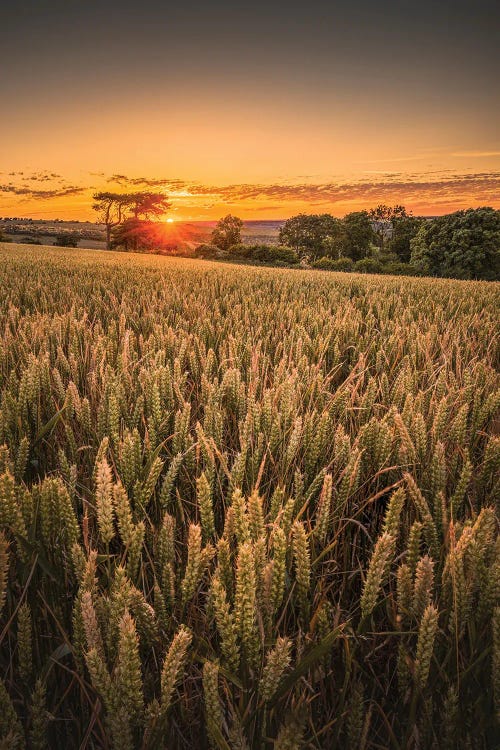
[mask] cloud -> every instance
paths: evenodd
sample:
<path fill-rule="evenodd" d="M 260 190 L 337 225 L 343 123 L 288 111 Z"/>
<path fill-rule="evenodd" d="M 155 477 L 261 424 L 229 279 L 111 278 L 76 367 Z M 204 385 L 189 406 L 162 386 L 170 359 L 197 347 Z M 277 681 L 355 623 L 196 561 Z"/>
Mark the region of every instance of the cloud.
<path fill-rule="evenodd" d="M 78 186 L 68 186 L 60 188 L 50 189 L 39 189 L 26 186 L 16 186 L 11 184 L 5 185 L 0 184 L 0 192 L 37 200 L 46 200 L 76 195 L 85 193 L 89 188 Z"/>
<path fill-rule="evenodd" d="M 282 205 L 268 205 L 260 207 L 258 205 L 254 210 L 258 212 L 284 210 L 286 209 L 286 206 Z"/>
<path fill-rule="evenodd" d="M 172 190 L 178 189 L 183 187 L 187 184 L 186 181 L 178 179 L 154 178 L 140 177 L 132 178 L 122 174 L 115 174 L 105 180 L 109 183 L 118 184 L 124 186 L 158 187 L 165 187 Z"/>
<path fill-rule="evenodd" d="M 474 196 L 475 201 L 497 201 L 500 190 L 500 172 L 489 172 L 470 174 L 455 174 L 429 173 L 404 177 L 401 172 L 388 175 L 381 175 L 381 179 L 368 179 L 348 182 L 304 183 L 283 183 L 259 184 L 247 183 L 218 186 L 167 178 L 130 178 L 125 175 L 114 175 L 107 180 L 126 186 L 162 187 L 173 197 L 196 199 L 208 196 L 214 200 L 225 203 L 236 203 L 269 200 L 280 203 L 307 203 L 313 205 L 332 205 L 353 202 L 373 203 L 396 198 L 400 201 L 415 199 L 434 200 L 440 198 L 455 199 Z"/>
<path fill-rule="evenodd" d="M 269 183 L 235 183 L 224 185 L 216 185 L 170 177 L 129 176 L 121 173 L 100 177 L 99 182 L 112 183 L 124 191 L 152 189 L 161 191 L 173 202 L 173 206 L 200 212 L 220 206 L 221 210 L 262 212 L 267 211 L 288 211 L 293 204 L 306 211 L 308 206 L 327 212 L 337 207 L 338 213 L 356 208 L 373 206 L 379 203 L 404 203 L 416 209 L 420 206 L 460 206 L 478 204 L 498 206 L 500 191 L 500 172 L 491 171 L 456 173 L 449 171 L 405 172 L 365 171 L 362 178 L 348 181 L 336 180 L 321 181 L 312 177 L 289 178 Z M 58 173 L 46 170 L 30 174 L 12 173 L 13 180 L 7 184 L 0 184 L 0 194 L 8 194 L 34 200 L 49 200 L 84 194 L 90 199 L 92 187 L 66 183 Z"/>
<path fill-rule="evenodd" d="M 332 205 L 351 202 L 378 202 L 398 196 L 398 200 L 408 200 L 414 197 L 434 199 L 439 196 L 446 196 L 452 198 L 474 195 L 477 200 L 497 200 L 500 189 L 500 173 L 489 174 L 457 175 L 438 180 L 432 179 L 378 179 L 344 183 L 331 182 L 316 184 L 248 184 L 230 185 L 223 187 L 190 185 L 189 189 L 193 196 L 208 194 L 225 202 L 257 201 L 268 200 L 280 202 L 293 202 Z"/>
<path fill-rule="evenodd" d="M 44 172 L 38 172 L 40 173 L 35 173 L 29 176 L 24 175 L 24 180 L 34 182 L 51 182 L 54 180 L 63 180 L 62 176 L 56 173 Z"/>
<path fill-rule="evenodd" d="M 500 157 L 500 151 L 463 151 L 461 152 L 456 152 L 451 154 L 452 156 L 457 157 L 477 158 L 490 157 Z"/>

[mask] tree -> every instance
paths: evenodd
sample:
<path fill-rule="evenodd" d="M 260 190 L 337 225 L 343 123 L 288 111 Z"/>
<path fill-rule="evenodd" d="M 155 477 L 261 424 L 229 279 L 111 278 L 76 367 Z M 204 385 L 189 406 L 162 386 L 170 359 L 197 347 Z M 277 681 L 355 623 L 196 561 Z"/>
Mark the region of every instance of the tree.
<path fill-rule="evenodd" d="M 357 261 L 354 265 L 354 271 L 360 273 L 368 273 L 373 274 L 382 273 L 383 269 L 382 263 L 378 260 L 374 258 L 369 257 L 365 257 Z"/>
<path fill-rule="evenodd" d="M 113 229 L 112 236 L 111 249 L 119 248 L 129 252 L 138 252 L 172 254 L 176 254 L 178 250 L 178 243 L 166 229 L 166 225 L 162 222 L 139 219 L 133 216 L 129 216 L 118 226 Z"/>
<path fill-rule="evenodd" d="M 411 265 L 426 275 L 466 279 L 500 280 L 500 211 L 489 207 L 464 210 L 424 222 L 411 242 Z"/>
<path fill-rule="evenodd" d="M 329 214 L 300 214 L 287 220 L 280 230 L 279 237 L 280 244 L 290 247 L 300 254 L 317 258 L 327 255 L 338 257 L 342 254 L 343 238 L 342 222 Z"/>
<path fill-rule="evenodd" d="M 344 245 L 344 254 L 356 261 L 366 257 L 370 254 L 370 250 L 371 246 L 375 240 L 375 236 L 369 214 L 365 211 L 347 213 L 343 220 L 344 237 L 343 241 Z"/>
<path fill-rule="evenodd" d="M 387 247 L 388 252 L 392 253 L 401 261 L 405 263 L 409 262 L 411 254 L 411 241 L 416 235 L 421 226 L 424 219 L 412 216 L 395 217 L 392 222 L 392 234 L 388 242 Z"/>
<path fill-rule="evenodd" d="M 127 207 L 130 206 L 131 198 L 131 194 L 123 194 L 108 192 L 99 192 L 93 195 L 94 200 L 93 209 L 98 212 L 100 221 L 106 226 L 106 249 L 111 249 L 111 242 L 112 230 L 121 224 L 124 218 Z"/>
<path fill-rule="evenodd" d="M 243 220 L 230 214 L 219 220 L 216 227 L 212 233 L 211 242 L 222 250 L 227 252 L 231 246 L 241 243 L 241 232 L 243 225 Z"/>
<path fill-rule="evenodd" d="M 321 243 L 321 247 L 325 256 L 336 260 L 343 259 L 346 253 L 346 235 L 345 226 L 343 220 L 337 219 L 332 217 L 333 221 L 325 222 L 326 226 L 326 233 Z"/>
<path fill-rule="evenodd" d="M 351 258 L 343 257 L 336 259 L 326 256 L 323 257 L 313 262 L 312 267 L 319 270 L 336 271 L 348 272 L 353 270 L 354 263 Z"/>
<path fill-rule="evenodd" d="M 253 245 L 245 244 L 234 245 L 230 249 L 229 257 L 233 259 L 253 261 L 259 263 L 269 263 L 273 264 L 278 263 L 293 265 L 298 263 L 299 259 L 296 253 L 292 248 L 273 244 L 258 243 Z"/>
<path fill-rule="evenodd" d="M 131 212 L 136 220 L 141 217 L 145 220 L 150 220 L 153 218 L 157 218 L 165 213 L 170 208 L 171 204 L 163 193 L 147 192 L 138 192 L 130 195 Z"/>
<path fill-rule="evenodd" d="M 151 241 L 155 239 L 157 234 L 151 220 L 156 218 L 157 219 L 167 211 L 171 204 L 163 193 L 148 192 L 139 192 L 130 194 L 130 211 L 132 216 L 123 223 L 130 223 L 127 242 L 127 250 L 137 251 L 139 249 L 151 250 Z M 126 231 L 122 236 L 127 236 Z"/>
<path fill-rule="evenodd" d="M 408 215 L 404 206 L 398 205 L 391 207 L 384 204 L 380 204 L 375 208 L 370 210 L 369 215 L 373 225 L 373 229 L 378 238 L 380 247 L 383 252 L 386 237 L 390 236 L 393 226 L 393 222 L 397 219 L 406 218 Z"/>
<path fill-rule="evenodd" d="M 220 251 L 219 247 L 216 245 L 204 243 L 197 246 L 194 251 L 194 257 L 198 258 L 209 259 L 216 259 L 217 255 Z"/>
<path fill-rule="evenodd" d="M 56 236 L 55 246 L 64 247 L 69 247 L 74 248 L 78 247 L 79 238 L 78 234 L 72 233 L 64 233 Z"/>
<path fill-rule="evenodd" d="M 125 250 L 126 252 L 143 251 L 149 252 L 152 248 L 153 238 L 150 223 L 134 217 L 126 217 L 121 224 L 113 228 L 112 234 L 111 249 L 120 248 Z"/>
<path fill-rule="evenodd" d="M 135 220 L 139 221 L 141 216 L 145 221 L 162 216 L 171 205 L 163 193 L 145 192 L 141 192 L 118 194 L 120 193 L 103 192 L 95 194 L 93 208 L 99 213 L 101 222 L 106 225 L 106 244 L 108 251 L 112 244 L 112 233 L 126 220 L 128 211 Z M 132 240 L 132 249 L 136 249 L 138 244 L 134 245 Z"/>

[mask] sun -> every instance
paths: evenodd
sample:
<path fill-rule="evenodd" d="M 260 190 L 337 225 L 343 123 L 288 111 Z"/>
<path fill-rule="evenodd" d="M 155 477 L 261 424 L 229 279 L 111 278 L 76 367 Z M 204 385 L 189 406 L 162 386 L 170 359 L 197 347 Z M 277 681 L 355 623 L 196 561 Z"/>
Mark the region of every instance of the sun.
<path fill-rule="evenodd" d="M 174 221 L 174 219 L 172 218 L 167 218 L 166 222 L 169 223 L 173 223 Z"/>

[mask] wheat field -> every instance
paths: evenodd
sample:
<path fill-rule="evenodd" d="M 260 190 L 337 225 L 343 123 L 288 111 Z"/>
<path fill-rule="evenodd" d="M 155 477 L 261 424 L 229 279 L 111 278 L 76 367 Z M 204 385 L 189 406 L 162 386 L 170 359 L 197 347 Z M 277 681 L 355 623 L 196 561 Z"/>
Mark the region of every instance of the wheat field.
<path fill-rule="evenodd" d="M 3 245 L 0 256 L 0 748 L 211 749 L 481 749 L 497 747 L 500 712 L 500 543 L 497 535 L 500 480 L 498 311 L 500 284 L 237 267 L 200 261 Z"/>

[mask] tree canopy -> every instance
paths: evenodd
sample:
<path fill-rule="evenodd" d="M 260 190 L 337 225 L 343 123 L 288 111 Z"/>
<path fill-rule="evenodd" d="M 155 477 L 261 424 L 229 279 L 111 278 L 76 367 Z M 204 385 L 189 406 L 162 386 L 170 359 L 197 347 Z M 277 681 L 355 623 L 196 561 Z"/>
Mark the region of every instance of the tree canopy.
<path fill-rule="evenodd" d="M 280 230 L 279 238 L 280 244 L 290 247 L 299 253 L 309 255 L 313 258 L 318 258 L 324 255 L 333 255 L 338 258 L 343 239 L 342 222 L 329 214 L 300 214 L 287 220 Z"/>
<path fill-rule="evenodd" d="M 368 256 L 375 239 L 372 222 L 367 211 L 360 211 L 347 214 L 343 219 L 344 233 L 344 248 L 343 255 L 351 258 L 355 261 L 362 259 Z"/>
<path fill-rule="evenodd" d="M 380 204 L 369 211 L 369 216 L 372 222 L 372 227 L 378 239 L 381 250 L 384 250 L 385 242 L 388 237 L 390 237 L 393 229 L 394 222 L 399 219 L 407 218 L 408 215 L 405 207 L 398 204 L 392 207 L 385 204 Z"/>
<path fill-rule="evenodd" d="M 163 193 L 147 192 L 130 193 L 130 209 L 135 219 L 142 218 L 147 221 L 162 215 L 167 211 L 171 204 Z"/>
<path fill-rule="evenodd" d="M 100 221 L 106 226 L 106 241 L 107 249 L 111 248 L 113 231 L 129 218 L 132 217 L 136 220 L 148 221 L 152 218 L 156 218 L 164 214 L 171 204 L 163 193 L 158 193 L 146 191 L 131 193 L 97 192 L 93 197 L 94 201 L 93 208 L 98 213 Z"/>
<path fill-rule="evenodd" d="M 367 256 L 375 239 L 371 219 L 366 211 L 348 213 L 342 220 L 327 214 L 300 214 L 287 220 L 281 229 L 279 238 L 281 243 L 290 247 L 300 254 L 309 256 L 313 260 L 327 257 L 338 259 L 348 256 L 356 261 Z"/>
<path fill-rule="evenodd" d="M 466 279 L 481 279 L 492 280 L 500 278 L 500 211 L 487 207 L 464 210 L 423 223 L 415 237 L 411 242 L 411 264 L 420 271 L 428 275 Z"/>
<path fill-rule="evenodd" d="M 216 246 L 221 250 L 228 251 L 230 247 L 241 243 L 241 232 L 243 225 L 243 221 L 239 218 L 230 214 L 219 220 L 212 234 L 211 243 Z"/>
<path fill-rule="evenodd" d="M 407 263 L 410 261 L 411 253 L 411 241 L 416 235 L 425 220 L 419 217 L 415 217 L 410 215 L 395 217 L 392 221 L 392 233 L 387 244 L 387 250 L 398 258 L 398 260 Z"/>

